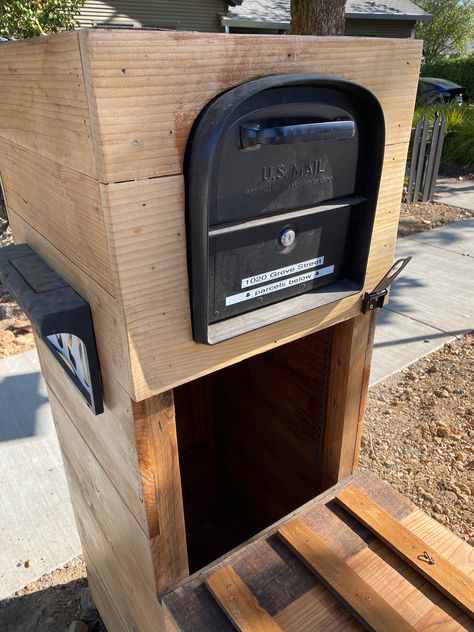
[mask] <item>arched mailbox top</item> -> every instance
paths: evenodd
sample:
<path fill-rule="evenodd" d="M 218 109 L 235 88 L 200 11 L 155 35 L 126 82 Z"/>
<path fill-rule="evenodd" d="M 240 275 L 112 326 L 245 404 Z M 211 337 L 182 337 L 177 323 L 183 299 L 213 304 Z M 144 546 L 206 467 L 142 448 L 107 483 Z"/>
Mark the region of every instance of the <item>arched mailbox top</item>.
<path fill-rule="evenodd" d="M 230 89 L 210 102 L 197 119 L 189 138 L 185 164 L 187 203 L 188 254 L 194 336 L 197 341 L 211 344 L 341 298 L 362 289 L 366 268 L 384 153 L 384 119 L 381 107 L 375 96 L 363 86 L 334 76 L 298 74 L 263 77 Z M 291 232 L 291 243 L 285 243 Z M 306 294 L 305 299 L 293 300 Z"/>

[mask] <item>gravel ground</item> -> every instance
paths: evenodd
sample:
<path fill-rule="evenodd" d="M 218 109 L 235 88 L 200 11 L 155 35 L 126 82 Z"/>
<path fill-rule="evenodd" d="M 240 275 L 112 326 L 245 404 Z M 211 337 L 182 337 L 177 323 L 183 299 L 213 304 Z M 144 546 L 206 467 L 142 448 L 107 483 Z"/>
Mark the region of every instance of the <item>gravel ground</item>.
<path fill-rule="evenodd" d="M 398 237 L 405 237 L 411 234 L 422 232 L 450 223 L 470 218 L 474 216 L 474 212 L 466 209 L 450 206 L 444 204 L 424 203 L 418 203 L 409 205 L 402 203 L 401 208 Z"/>
<path fill-rule="evenodd" d="M 471 333 L 421 360 L 370 390 L 362 440 L 361 468 L 372 470 L 430 515 L 474 546 L 474 334 Z"/>
<path fill-rule="evenodd" d="M 8 357 L 15 354 L 29 350 L 35 346 L 33 333 L 29 322 L 25 315 L 0 282 L 0 359 Z M 5 220 L 0 217 L 0 247 L 7 246 L 13 244 L 11 232 Z"/>

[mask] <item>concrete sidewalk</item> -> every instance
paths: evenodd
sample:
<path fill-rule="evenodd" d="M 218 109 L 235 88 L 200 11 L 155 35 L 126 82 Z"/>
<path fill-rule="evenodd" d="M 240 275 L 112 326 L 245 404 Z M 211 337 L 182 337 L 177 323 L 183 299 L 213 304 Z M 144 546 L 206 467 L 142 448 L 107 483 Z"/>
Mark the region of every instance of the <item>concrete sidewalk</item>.
<path fill-rule="evenodd" d="M 35 350 L 0 362 L 0 600 L 42 574 L 62 564 L 80 552 L 80 544 L 76 530 L 52 419 Z M 461 222 L 399 240 L 397 256 L 413 255 L 413 259 L 394 286 L 389 304 L 381 312 L 376 333 L 371 382 L 376 383 L 474 327 L 474 219 Z M 28 560 L 30 564 L 27 569 L 23 563 Z"/>
<path fill-rule="evenodd" d="M 471 210 L 474 210 L 474 181 L 466 180 L 461 181 L 451 178 L 437 180 L 436 192 L 434 201 L 452 206 L 454 206 Z"/>
<path fill-rule="evenodd" d="M 46 573 L 61 565 L 82 551 L 77 533 L 61 458 L 44 382 L 41 376 L 36 350 L 28 352 L 0 361 L 0 600 Z"/>
<path fill-rule="evenodd" d="M 474 328 L 474 218 L 398 240 L 396 257 L 403 257 L 411 255 L 413 259 L 393 286 L 389 302 L 379 315 L 376 332 L 370 384 L 375 384 L 450 341 Z"/>

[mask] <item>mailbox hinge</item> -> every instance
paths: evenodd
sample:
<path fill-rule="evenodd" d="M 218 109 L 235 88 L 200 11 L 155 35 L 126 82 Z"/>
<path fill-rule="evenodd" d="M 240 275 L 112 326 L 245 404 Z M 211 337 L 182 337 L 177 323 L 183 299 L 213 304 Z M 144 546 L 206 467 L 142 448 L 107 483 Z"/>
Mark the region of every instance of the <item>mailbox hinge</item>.
<path fill-rule="evenodd" d="M 412 258 L 411 256 L 397 260 L 377 285 L 372 292 L 364 294 L 362 308 L 362 312 L 365 313 L 376 308 L 382 308 L 388 293 L 388 289 L 392 282 L 396 279 Z"/>

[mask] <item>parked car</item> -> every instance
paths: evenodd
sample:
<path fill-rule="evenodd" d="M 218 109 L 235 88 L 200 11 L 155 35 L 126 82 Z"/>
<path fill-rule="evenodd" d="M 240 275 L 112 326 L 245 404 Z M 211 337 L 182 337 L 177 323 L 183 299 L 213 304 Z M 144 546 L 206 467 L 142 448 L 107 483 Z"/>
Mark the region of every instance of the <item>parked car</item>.
<path fill-rule="evenodd" d="M 420 77 L 419 81 L 417 97 L 417 105 L 436 104 L 445 104 L 453 102 L 460 104 L 467 100 L 467 89 L 453 82 L 443 79 L 427 77 Z"/>

